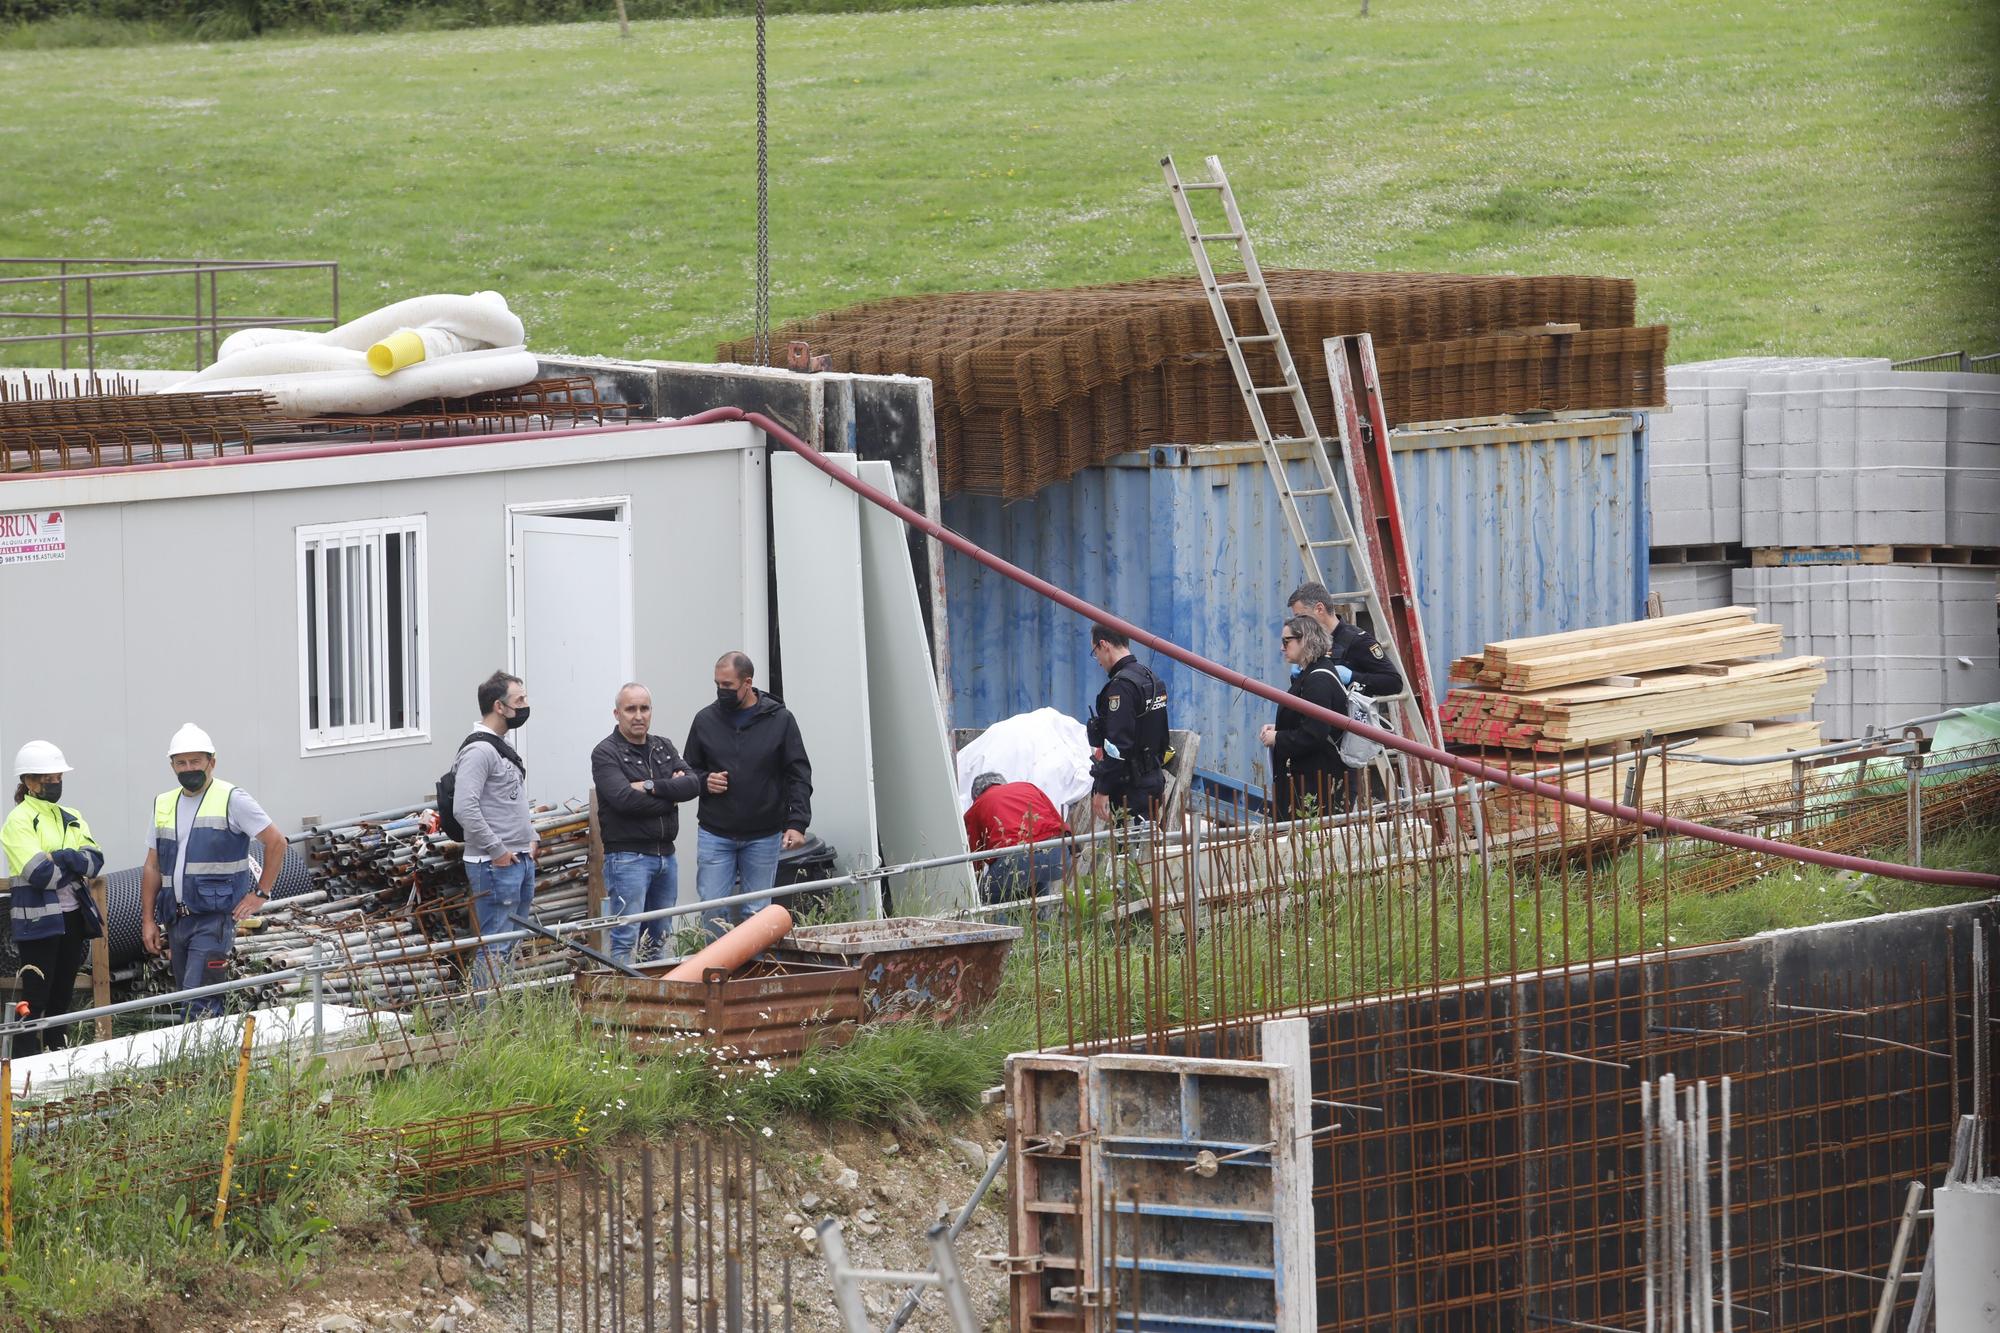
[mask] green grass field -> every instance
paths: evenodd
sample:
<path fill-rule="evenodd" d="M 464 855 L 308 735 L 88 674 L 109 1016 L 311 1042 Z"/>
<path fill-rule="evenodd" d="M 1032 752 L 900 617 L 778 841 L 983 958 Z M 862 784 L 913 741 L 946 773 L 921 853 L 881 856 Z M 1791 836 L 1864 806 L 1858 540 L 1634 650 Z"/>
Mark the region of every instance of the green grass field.
<path fill-rule="evenodd" d="M 1071 284 L 1188 271 L 1156 159 L 1223 155 L 1269 264 L 1334 268 L 1613 273 L 1637 278 L 1641 319 L 1673 325 L 1673 360 L 1752 352 L 1891 354 L 2000 347 L 1999 9 L 1983 0 L 1585 5 L 1516 0 L 1382 0 L 1364 21 L 1348 8 L 1267 0 L 1120 0 L 1104 3 L 797 17 L 772 21 L 774 312 L 780 320 L 894 292 Z M 753 261 L 751 27 L 742 19 L 641 23 L 624 43 L 610 24 L 0 54 L 0 253 L 337 258 L 345 313 L 420 291 L 498 287 L 514 300 L 539 350 L 702 358 L 750 324 Z"/>

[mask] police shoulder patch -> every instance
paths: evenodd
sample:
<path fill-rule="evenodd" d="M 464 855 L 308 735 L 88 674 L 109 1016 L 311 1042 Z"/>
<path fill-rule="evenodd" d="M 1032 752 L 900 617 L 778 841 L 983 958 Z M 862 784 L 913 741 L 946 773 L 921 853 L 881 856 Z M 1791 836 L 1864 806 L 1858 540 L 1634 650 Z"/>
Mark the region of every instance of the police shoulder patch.
<path fill-rule="evenodd" d="M 1382 646 L 1378 643 L 1374 643 L 1369 646 L 1369 651 L 1375 658 L 1380 659 L 1384 657 L 1384 652 Z"/>
<path fill-rule="evenodd" d="M 1122 698 L 1121 694 L 1113 693 L 1107 703 L 1107 711 L 1117 711 L 1120 707 Z"/>

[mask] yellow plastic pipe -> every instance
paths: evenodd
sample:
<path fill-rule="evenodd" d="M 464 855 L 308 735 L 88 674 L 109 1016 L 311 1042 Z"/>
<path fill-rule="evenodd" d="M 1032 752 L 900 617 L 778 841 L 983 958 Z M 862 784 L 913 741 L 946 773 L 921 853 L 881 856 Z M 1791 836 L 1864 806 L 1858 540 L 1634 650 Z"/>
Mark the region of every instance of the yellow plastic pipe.
<path fill-rule="evenodd" d="M 218 1185 L 213 1221 L 213 1231 L 220 1240 L 226 1216 L 228 1195 L 239 1137 L 252 1049 L 255 1019 L 253 1014 L 245 1016 L 242 1041 L 236 1073 L 224 1153 Z"/>
<path fill-rule="evenodd" d="M 370 346 L 366 354 L 369 366 L 379 376 L 386 376 L 399 369 L 423 361 L 427 350 L 422 337 L 414 329 L 403 329 Z"/>

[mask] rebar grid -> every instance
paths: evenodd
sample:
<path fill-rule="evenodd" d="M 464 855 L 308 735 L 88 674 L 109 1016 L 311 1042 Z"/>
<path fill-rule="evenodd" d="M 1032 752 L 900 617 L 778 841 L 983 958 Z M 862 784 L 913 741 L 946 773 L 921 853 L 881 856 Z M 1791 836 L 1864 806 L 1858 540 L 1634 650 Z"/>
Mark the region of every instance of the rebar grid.
<path fill-rule="evenodd" d="M 786 325 L 761 350 L 754 338 L 724 343 L 717 360 L 768 362 L 799 341 L 843 371 L 924 375 L 935 387 L 940 488 L 1020 498 L 1113 454 L 1154 445 L 1247 440 L 1254 436 L 1202 288 L 1191 276 L 1050 291 L 935 294 L 867 303 Z M 1273 304 L 1297 351 L 1299 373 L 1318 420 L 1333 419 L 1322 341 L 1329 337 L 1372 330 L 1390 422 L 1453 420 L 1528 411 L 1647 406 L 1664 400 L 1664 326 L 1635 328 L 1631 282 L 1606 278 L 1347 273 L 1266 269 Z M 1279 375 L 1271 348 L 1243 348 L 1258 383 L 1276 383 Z M 1559 337 L 1518 337 L 1519 330 L 1554 323 L 1582 326 Z M 1252 313 L 1247 298 L 1226 299 L 1239 328 Z M 1296 435 L 1288 406 L 1272 426 Z"/>
<path fill-rule="evenodd" d="M 767 1256 L 759 1215 L 760 1194 L 769 1189 L 754 1140 L 732 1136 L 714 1138 L 699 1133 L 682 1135 L 665 1148 L 641 1145 L 634 1160 L 587 1161 L 552 1170 L 530 1163 L 519 1182 L 530 1237 L 525 1253 L 522 1327 L 529 1333 L 574 1329 L 581 1333 L 686 1333 L 774 1333 L 791 1328 L 793 1301 L 790 1250 Z"/>

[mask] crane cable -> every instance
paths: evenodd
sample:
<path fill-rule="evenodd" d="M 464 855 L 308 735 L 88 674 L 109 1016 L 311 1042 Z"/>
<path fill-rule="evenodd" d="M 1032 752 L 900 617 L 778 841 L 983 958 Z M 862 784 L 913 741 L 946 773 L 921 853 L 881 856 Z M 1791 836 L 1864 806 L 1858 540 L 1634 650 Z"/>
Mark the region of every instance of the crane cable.
<path fill-rule="evenodd" d="M 754 364 L 770 365 L 770 265 L 769 260 L 766 0 L 756 0 L 755 13 L 756 189 L 756 255 L 754 333 Z"/>

